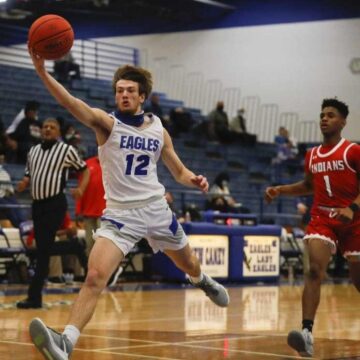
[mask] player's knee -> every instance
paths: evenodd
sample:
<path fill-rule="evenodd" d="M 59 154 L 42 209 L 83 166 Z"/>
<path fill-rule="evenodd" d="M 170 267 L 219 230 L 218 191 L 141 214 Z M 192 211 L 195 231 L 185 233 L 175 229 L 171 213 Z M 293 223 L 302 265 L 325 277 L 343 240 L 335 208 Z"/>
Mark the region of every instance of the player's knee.
<path fill-rule="evenodd" d="M 101 276 L 101 273 L 96 269 L 89 269 L 86 277 L 85 284 L 86 286 L 91 288 L 95 290 L 97 289 L 102 290 L 102 289 L 106 284 L 106 282 L 103 276 Z"/>
<path fill-rule="evenodd" d="M 193 255 L 186 259 L 185 264 L 186 269 L 188 273 L 191 273 L 198 272 L 199 266 L 199 261 L 196 256 Z"/>
<path fill-rule="evenodd" d="M 189 257 L 181 259 L 181 261 L 177 264 L 179 268 L 181 268 L 184 272 L 189 273 L 193 273 L 196 269 L 198 265 L 198 261 L 196 257 L 194 256 L 189 256 Z"/>
<path fill-rule="evenodd" d="M 308 277 L 313 281 L 321 281 L 325 276 L 325 270 L 321 268 L 320 264 L 312 263 L 311 262 L 308 274 Z"/>

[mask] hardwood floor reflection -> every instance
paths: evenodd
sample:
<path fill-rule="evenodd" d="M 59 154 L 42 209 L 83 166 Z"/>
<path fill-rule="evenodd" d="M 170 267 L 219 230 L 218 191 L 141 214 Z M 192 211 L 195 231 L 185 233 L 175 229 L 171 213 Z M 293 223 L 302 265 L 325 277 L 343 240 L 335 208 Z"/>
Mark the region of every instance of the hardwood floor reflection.
<path fill-rule="evenodd" d="M 96 313 L 84 331 L 72 356 L 74 360 L 142 359 L 191 360 L 248 359 L 295 359 L 300 357 L 286 345 L 286 335 L 289 330 L 299 328 L 301 321 L 301 286 L 253 286 L 229 288 L 231 303 L 227 309 L 216 307 L 199 290 L 188 288 L 143 291 L 140 286 L 134 291 L 124 291 L 104 292 L 99 301 Z M 314 328 L 315 342 L 315 359 L 360 359 L 360 325 L 359 318 L 360 306 L 359 295 L 351 285 L 323 285 L 322 298 Z M 31 318 L 40 317 L 50 326 L 61 330 L 66 321 L 71 304 L 77 294 L 65 293 L 44 296 L 49 306 L 47 309 L 33 310 L 16 310 L 13 303 L 24 296 L 0 296 L 0 360 L 29 360 L 42 359 L 30 341 L 27 328 Z"/>

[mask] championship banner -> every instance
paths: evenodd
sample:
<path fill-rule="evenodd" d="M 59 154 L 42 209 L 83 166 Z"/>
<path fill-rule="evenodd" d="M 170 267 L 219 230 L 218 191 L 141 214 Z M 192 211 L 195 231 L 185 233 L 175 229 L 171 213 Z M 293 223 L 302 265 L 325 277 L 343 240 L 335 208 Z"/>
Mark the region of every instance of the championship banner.
<path fill-rule="evenodd" d="M 250 235 L 248 236 L 244 236 L 243 259 L 243 277 L 275 276 L 279 276 L 280 248 L 280 241 L 279 237 L 273 236 L 265 236 L 261 235 L 255 236 Z"/>
<path fill-rule="evenodd" d="M 199 259 L 202 270 L 210 276 L 213 277 L 228 277 L 229 273 L 229 240 L 228 236 L 224 235 L 189 235 L 188 237 L 190 245 Z"/>

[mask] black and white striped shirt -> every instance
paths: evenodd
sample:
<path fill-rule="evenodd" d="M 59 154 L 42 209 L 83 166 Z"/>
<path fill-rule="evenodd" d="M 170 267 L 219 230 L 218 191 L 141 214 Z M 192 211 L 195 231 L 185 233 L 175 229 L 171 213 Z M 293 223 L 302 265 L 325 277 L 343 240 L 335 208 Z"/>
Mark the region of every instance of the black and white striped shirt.
<path fill-rule="evenodd" d="M 45 148 L 40 144 L 33 146 L 28 153 L 28 158 L 24 176 L 30 177 L 31 194 L 34 200 L 43 200 L 54 196 L 62 192 L 66 184 L 68 176 L 69 168 L 73 168 L 76 170 L 81 170 L 85 168 L 86 164 L 79 156 L 76 149 L 72 146 L 61 142 L 57 142 L 49 148 Z"/>

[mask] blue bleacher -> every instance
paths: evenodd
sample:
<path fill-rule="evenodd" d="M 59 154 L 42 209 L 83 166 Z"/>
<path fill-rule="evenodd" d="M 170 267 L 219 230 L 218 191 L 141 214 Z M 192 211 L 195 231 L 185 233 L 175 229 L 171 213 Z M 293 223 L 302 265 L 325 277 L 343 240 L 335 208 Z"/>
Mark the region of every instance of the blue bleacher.
<path fill-rule="evenodd" d="M 175 149 L 186 166 L 195 172 L 206 176 L 211 184 L 220 171 L 228 171 L 231 178 L 230 184 L 233 195 L 236 199 L 257 214 L 261 212 L 277 214 L 280 208 L 282 213 L 297 215 L 293 199 L 287 202 L 283 200 L 279 208 L 278 202 L 268 206 L 263 203 L 263 190 L 272 182 L 273 170 L 271 159 L 276 155 L 276 145 L 258 143 L 254 148 L 245 147 L 235 144 L 225 146 L 216 142 L 209 142 L 204 139 L 199 139 L 188 133 L 184 138 L 173 139 Z M 0 87 L 0 102 L 2 119 L 5 126 L 9 125 L 13 118 L 24 105 L 26 101 L 33 99 L 40 99 L 41 105 L 39 114 L 41 120 L 50 117 L 62 116 L 67 122 L 73 123 L 81 134 L 83 143 L 87 148 L 88 156 L 96 155 L 96 141 L 93 131 L 84 126 L 76 120 L 54 100 L 44 87 L 34 70 L 0 65 L 1 76 Z M 72 81 L 71 92 L 92 106 L 110 110 L 114 101 L 110 80 L 85 79 Z M 176 207 L 180 209 L 186 203 L 194 203 L 202 210 L 207 196 L 193 191 L 186 192 L 182 185 L 176 183 L 164 165 L 160 162 L 158 167 L 159 179 L 174 195 Z M 170 99 L 163 93 L 157 93 L 160 97 L 160 103 L 166 114 L 175 106 L 184 106 L 182 101 Z M 14 180 L 19 180 L 23 177 L 24 166 L 7 165 L 8 170 Z M 195 120 L 202 121 L 203 117 L 199 109 L 188 108 Z M 290 182 L 301 177 L 301 172 L 293 175 L 284 174 L 283 181 Z M 72 198 L 68 196 L 70 207 L 74 206 Z"/>

